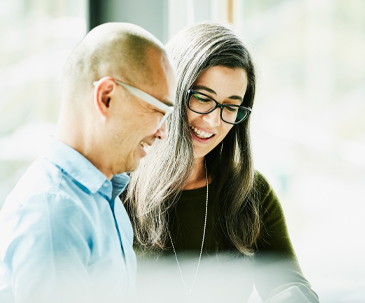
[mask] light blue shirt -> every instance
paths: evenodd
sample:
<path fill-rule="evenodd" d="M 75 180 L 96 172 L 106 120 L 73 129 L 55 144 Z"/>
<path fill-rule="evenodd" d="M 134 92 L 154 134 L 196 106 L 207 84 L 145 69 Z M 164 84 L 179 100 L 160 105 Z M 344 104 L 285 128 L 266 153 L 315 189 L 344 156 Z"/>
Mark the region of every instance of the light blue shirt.
<path fill-rule="evenodd" d="M 110 182 L 96 167 L 77 151 L 56 139 L 50 138 L 50 143 L 44 154 L 31 165 L 10 194 L 0 212 L 0 302 L 38 302 L 121 302 L 134 287 L 136 271 L 136 258 L 133 248 L 133 230 L 128 216 L 119 196 L 129 182 L 129 177 L 125 174 L 115 175 Z"/>

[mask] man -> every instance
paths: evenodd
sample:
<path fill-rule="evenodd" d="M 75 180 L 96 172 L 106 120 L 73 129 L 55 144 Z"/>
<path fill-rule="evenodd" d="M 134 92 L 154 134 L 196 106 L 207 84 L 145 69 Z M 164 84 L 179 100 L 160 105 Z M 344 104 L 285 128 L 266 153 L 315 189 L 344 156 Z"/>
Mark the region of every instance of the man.
<path fill-rule="evenodd" d="M 133 285 L 136 268 L 136 258 L 132 247 L 133 235 L 131 224 L 123 205 L 118 197 L 130 179 L 124 172 L 134 171 L 146 153 L 145 148 L 158 139 L 164 139 L 166 135 L 165 119 L 172 110 L 175 88 L 175 73 L 163 45 L 151 34 L 134 25 L 123 23 L 108 23 L 93 29 L 81 42 L 67 60 L 64 70 L 61 111 L 55 135 L 44 154 L 32 164 L 8 197 L 0 213 L 0 302 L 48 302 L 121 302 Z"/>

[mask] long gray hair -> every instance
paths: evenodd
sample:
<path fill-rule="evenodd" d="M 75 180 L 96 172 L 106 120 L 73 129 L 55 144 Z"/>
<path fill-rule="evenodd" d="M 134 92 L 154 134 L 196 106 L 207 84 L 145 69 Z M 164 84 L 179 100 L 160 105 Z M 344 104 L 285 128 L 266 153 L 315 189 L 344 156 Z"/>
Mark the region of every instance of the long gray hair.
<path fill-rule="evenodd" d="M 187 116 L 187 92 L 193 85 L 202 72 L 213 66 L 222 66 L 234 69 L 240 68 L 247 72 L 248 84 L 242 105 L 252 108 L 255 94 L 255 69 L 250 55 L 242 41 L 235 33 L 230 25 L 223 23 L 205 23 L 195 25 L 180 32 L 167 44 L 167 48 L 176 66 L 178 81 L 174 114 L 169 117 L 167 125 L 168 135 L 166 139 L 155 143 L 150 149 L 146 158 L 142 160 L 137 171 L 132 173 L 129 187 L 124 199 L 134 227 L 136 243 L 145 248 L 163 249 L 166 245 L 167 234 L 167 213 L 169 209 L 178 198 L 192 171 L 194 159 L 192 141 Z M 249 118 L 242 123 L 234 126 L 223 140 L 205 157 L 208 171 L 214 181 L 217 191 L 216 201 L 219 208 L 219 225 L 227 240 L 241 252 L 247 254 L 252 253 L 260 228 L 258 206 L 254 198 L 254 178 L 255 174 L 252 161 L 250 142 Z"/>

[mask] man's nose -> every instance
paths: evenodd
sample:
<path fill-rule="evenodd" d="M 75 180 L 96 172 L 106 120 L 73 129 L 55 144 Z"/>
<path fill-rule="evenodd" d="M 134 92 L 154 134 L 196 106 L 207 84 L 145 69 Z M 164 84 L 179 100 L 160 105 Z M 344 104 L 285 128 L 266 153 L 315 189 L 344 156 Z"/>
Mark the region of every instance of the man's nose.
<path fill-rule="evenodd" d="M 166 138 L 167 133 L 166 120 L 159 129 L 157 129 L 154 135 L 154 137 L 161 140 Z"/>

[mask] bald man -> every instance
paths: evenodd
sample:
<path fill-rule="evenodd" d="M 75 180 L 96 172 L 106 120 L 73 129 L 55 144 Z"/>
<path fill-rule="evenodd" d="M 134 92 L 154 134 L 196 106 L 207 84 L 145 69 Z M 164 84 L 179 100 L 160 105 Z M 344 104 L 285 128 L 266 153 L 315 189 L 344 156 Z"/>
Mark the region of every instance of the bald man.
<path fill-rule="evenodd" d="M 33 163 L 8 197 L 0 213 L 0 302 L 52 303 L 57 302 L 122 302 L 133 287 L 136 269 L 136 258 L 132 247 L 133 235 L 131 224 L 123 205 L 118 197 L 130 179 L 125 173 L 133 171 L 146 154 L 146 147 L 153 144 L 156 139 L 164 139 L 166 135 L 165 120 L 172 110 L 175 88 L 175 73 L 164 47 L 154 36 L 137 26 L 123 23 L 108 23 L 93 29 L 81 42 L 69 57 L 64 68 L 61 110 L 56 132 L 42 156 Z"/>

